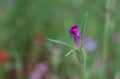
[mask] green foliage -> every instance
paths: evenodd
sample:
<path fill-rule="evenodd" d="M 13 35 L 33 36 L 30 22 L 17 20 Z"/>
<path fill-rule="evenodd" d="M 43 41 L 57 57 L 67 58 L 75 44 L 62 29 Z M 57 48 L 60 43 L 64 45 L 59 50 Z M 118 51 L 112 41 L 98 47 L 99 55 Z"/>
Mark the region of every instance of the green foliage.
<path fill-rule="evenodd" d="M 87 11 L 84 17 L 82 22 L 81 27 L 82 39 L 83 39 L 85 29 L 87 21 L 88 16 L 88 12 Z"/>
<path fill-rule="evenodd" d="M 109 0 L 111 1 L 108 6 L 110 7 L 106 9 L 106 1 L 108 0 L 14 0 L 11 3 L 12 0 L 0 0 L 0 49 L 3 49 L 8 51 L 9 57 L 7 61 L 9 64 L 10 62 L 11 69 L 13 69 L 19 70 L 15 72 L 21 73 L 22 65 L 26 65 L 26 64 L 30 63 L 29 66 L 34 66 L 38 62 L 43 60 L 48 61 L 50 66 L 52 66 L 51 63 L 50 59 L 54 53 L 54 45 L 58 44 L 58 45 L 60 52 L 59 57 L 60 62 L 58 67 L 56 68 L 57 72 L 58 73 L 51 73 L 57 75 L 62 79 L 68 79 L 72 76 L 76 76 L 80 79 L 80 74 L 82 74 L 80 71 L 80 66 L 78 65 L 78 61 L 79 60 L 82 64 L 83 63 L 85 55 L 83 55 L 82 50 L 79 50 L 80 53 L 77 53 L 76 49 L 75 49 L 69 50 L 74 47 L 73 44 L 72 40 L 68 32 L 69 27 L 73 24 L 78 24 L 80 27 L 82 34 L 82 40 L 84 36 L 89 36 L 95 39 L 97 43 L 97 47 L 96 50 L 92 51 L 93 52 L 85 51 L 87 54 L 87 61 L 86 59 L 87 66 L 86 70 L 87 70 L 86 74 L 88 78 L 89 79 L 114 79 L 117 73 L 120 72 L 120 61 L 119 63 L 120 57 L 120 47 L 120 42 L 114 42 L 116 41 L 112 39 L 115 33 L 120 33 L 120 9 L 119 11 L 120 5 L 120 0 Z M 109 36 L 107 36 L 108 48 L 107 46 L 108 53 L 106 57 L 107 57 L 107 74 L 109 75 L 103 75 L 102 69 L 94 67 L 94 61 L 98 58 L 103 59 L 102 52 L 103 54 L 103 41 L 104 41 L 103 37 L 105 34 L 103 31 L 106 25 L 106 12 L 110 13 L 109 18 L 110 22 L 108 27 L 109 29 Z M 2 73 L 3 69 L 3 67 L 0 68 L 0 75 L 7 74 L 7 73 L 10 69 L 9 65 L 4 69 L 5 71 L 6 72 Z M 77 61 L 74 55 L 75 53 L 77 57 L 78 55 L 78 60 Z M 120 38 L 119 34 L 115 39 L 119 39 Z M 53 50 L 51 51 L 53 52 L 48 51 L 47 49 Z M 17 58 L 16 54 L 20 56 Z M 49 43 L 50 41 L 55 43 Z M 52 40 L 54 39 L 59 39 L 57 40 Z M 2 67 L 5 63 L 2 65 L 0 64 Z M 53 39 L 48 39 L 51 38 Z M 68 52 L 67 54 L 65 53 Z M 55 67 L 50 67 L 53 68 Z M 102 73 L 102 78 L 101 76 Z"/>

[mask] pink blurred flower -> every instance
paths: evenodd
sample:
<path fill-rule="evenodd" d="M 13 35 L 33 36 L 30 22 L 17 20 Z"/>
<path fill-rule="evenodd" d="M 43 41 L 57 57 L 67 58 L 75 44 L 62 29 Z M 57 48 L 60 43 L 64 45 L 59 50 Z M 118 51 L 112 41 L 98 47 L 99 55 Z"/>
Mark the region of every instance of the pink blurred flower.
<path fill-rule="evenodd" d="M 114 33 L 112 37 L 113 41 L 117 43 L 118 42 L 120 42 L 120 33 L 118 32 L 116 33 Z"/>
<path fill-rule="evenodd" d="M 46 62 L 42 62 L 38 63 L 35 67 L 36 71 L 38 70 L 42 72 L 43 72 L 47 71 L 48 67 L 48 63 Z"/>
<path fill-rule="evenodd" d="M 48 70 L 48 66 L 47 62 L 41 62 L 36 65 L 34 70 L 32 70 L 34 71 L 30 73 L 32 74 L 30 74 L 28 79 L 42 79 L 43 74 Z"/>
<path fill-rule="evenodd" d="M 0 49 L 0 64 L 5 63 L 3 62 L 7 61 L 8 57 L 8 53 L 7 50 L 4 49 Z"/>

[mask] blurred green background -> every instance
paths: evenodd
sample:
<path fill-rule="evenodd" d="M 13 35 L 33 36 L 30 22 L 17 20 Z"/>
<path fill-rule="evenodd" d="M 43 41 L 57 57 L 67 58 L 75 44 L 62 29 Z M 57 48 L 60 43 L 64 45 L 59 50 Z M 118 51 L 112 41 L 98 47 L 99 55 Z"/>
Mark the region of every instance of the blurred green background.
<path fill-rule="evenodd" d="M 87 58 L 86 65 L 87 63 L 86 72 L 87 79 L 120 79 L 120 42 L 120 0 L 0 0 L 0 79 L 81 79 L 81 69 L 80 64 L 73 53 L 66 57 L 65 54 L 70 50 L 69 48 L 59 44 L 46 40 L 48 38 L 59 40 L 70 43 L 67 33 L 65 30 L 65 23 L 69 28 L 73 24 L 78 24 L 81 28 L 81 24 L 86 11 L 88 12 L 88 19 L 87 24 L 85 29 L 85 33 L 84 37 L 90 37 L 94 40 L 93 47 L 93 51 L 86 48 Z M 92 47 L 90 42 L 87 48 Z M 107 50 L 105 54 L 104 50 Z M 106 67 L 103 65 L 106 64 Z M 106 70 L 106 73 L 103 71 Z"/>

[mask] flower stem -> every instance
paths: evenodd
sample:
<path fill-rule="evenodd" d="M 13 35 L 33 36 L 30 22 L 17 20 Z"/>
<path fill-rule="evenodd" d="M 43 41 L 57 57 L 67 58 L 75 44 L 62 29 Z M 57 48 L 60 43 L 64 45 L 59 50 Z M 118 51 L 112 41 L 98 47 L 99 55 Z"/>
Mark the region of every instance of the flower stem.
<path fill-rule="evenodd" d="M 81 64 L 81 78 L 79 79 L 86 79 L 86 52 L 84 52 L 84 51 L 81 47 L 80 50 L 76 50 L 76 54 L 78 59 Z"/>
<path fill-rule="evenodd" d="M 104 35 L 103 48 L 103 52 L 104 66 L 104 73 L 106 77 L 107 69 L 106 70 L 107 66 L 108 52 L 108 41 L 109 31 L 110 17 L 110 13 L 108 12 L 106 12 L 106 22 L 104 30 Z M 106 0 L 106 4 L 107 3 L 111 0 Z"/>
<path fill-rule="evenodd" d="M 109 38 L 110 26 L 111 28 L 113 24 L 111 16 L 112 12 L 111 14 L 112 8 L 115 7 L 111 4 L 114 2 L 111 2 L 115 0 L 106 0 L 106 2 L 105 9 L 106 7 L 105 20 L 106 21 L 105 24 L 104 32 L 103 43 L 103 53 L 104 67 L 104 73 L 105 77 L 107 74 L 107 70 L 108 56 L 108 42 Z"/>
<path fill-rule="evenodd" d="M 110 18 L 110 13 L 108 9 L 109 5 L 108 4 L 110 0 L 106 0 L 106 11 L 107 9 L 106 14 L 106 18 L 105 16 L 106 21 L 104 31 L 104 36 L 103 40 L 104 38 L 103 45 L 103 57 L 105 66 L 105 68 L 107 63 L 107 59 L 108 47 L 108 40 L 109 32 Z"/>
<path fill-rule="evenodd" d="M 81 67 L 82 78 L 80 79 L 86 79 L 86 64 L 84 62 Z"/>

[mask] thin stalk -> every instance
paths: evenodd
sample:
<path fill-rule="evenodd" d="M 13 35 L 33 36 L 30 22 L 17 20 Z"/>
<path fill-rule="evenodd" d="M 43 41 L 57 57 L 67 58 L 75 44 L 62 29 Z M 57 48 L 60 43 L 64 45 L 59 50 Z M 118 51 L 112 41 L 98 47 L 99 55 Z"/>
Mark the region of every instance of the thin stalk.
<path fill-rule="evenodd" d="M 104 66 L 105 70 L 104 68 L 105 77 L 107 72 L 107 67 L 108 53 L 108 42 L 109 36 L 109 32 L 110 18 L 110 14 L 111 14 L 109 10 L 109 5 L 111 0 L 106 0 L 106 12 L 105 17 L 106 15 L 105 20 L 106 18 L 106 22 L 104 30 L 103 44 L 103 56 L 104 62 Z"/>
<path fill-rule="evenodd" d="M 106 17 L 105 16 L 106 21 L 104 31 L 104 35 L 103 48 L 103 55 L 105 66 L 107 62 L 107 58 L 108 48 L 108 41 L 109 33 L 110 19 L 110 13 L 108 9 L 110 0 L 106 0 L 106 10 L 107 10 L 105 15 Z"/>
<path fill-rule="evenodd" d="M 82 47 L 82 50 L 84 58 L 83 68 L 84 78 L 82 79 L 87 79 L 86 74 L 86 61 L 87 57 L 86 53 Z"/>
<path fill-rule="evenodd" d="M 104 66 L 105 70 L 104 68 L 105 74 L 106 77 L 107 71 L 108 57 L 108 45 L 109 37 L 111 30 L 110 32 L 111 28 L 112 27 L 113 27 L 114 22 L 111 16 L 113 12 L 112 12 L 114 8 L 114 2 L 112 2 L 116 0 L 106 0 L 106 3 L 105 8 L 106 6 L 105 20 L 106 21 L 105 24 L 104 32 L 103 43 L 103 54 Z"/>
<path fill-rule="evenodd" d="M 80 51 L 81 50 L 82 61 L 81 66 L 81 79 L 86 79 L 86 53 L 81 47 Z"/>
<path fill-rule="evenodd" d="M 80 79 L 86 79 L 86 64 L 84 62 L 81 67 L 82 78 Z"/>

